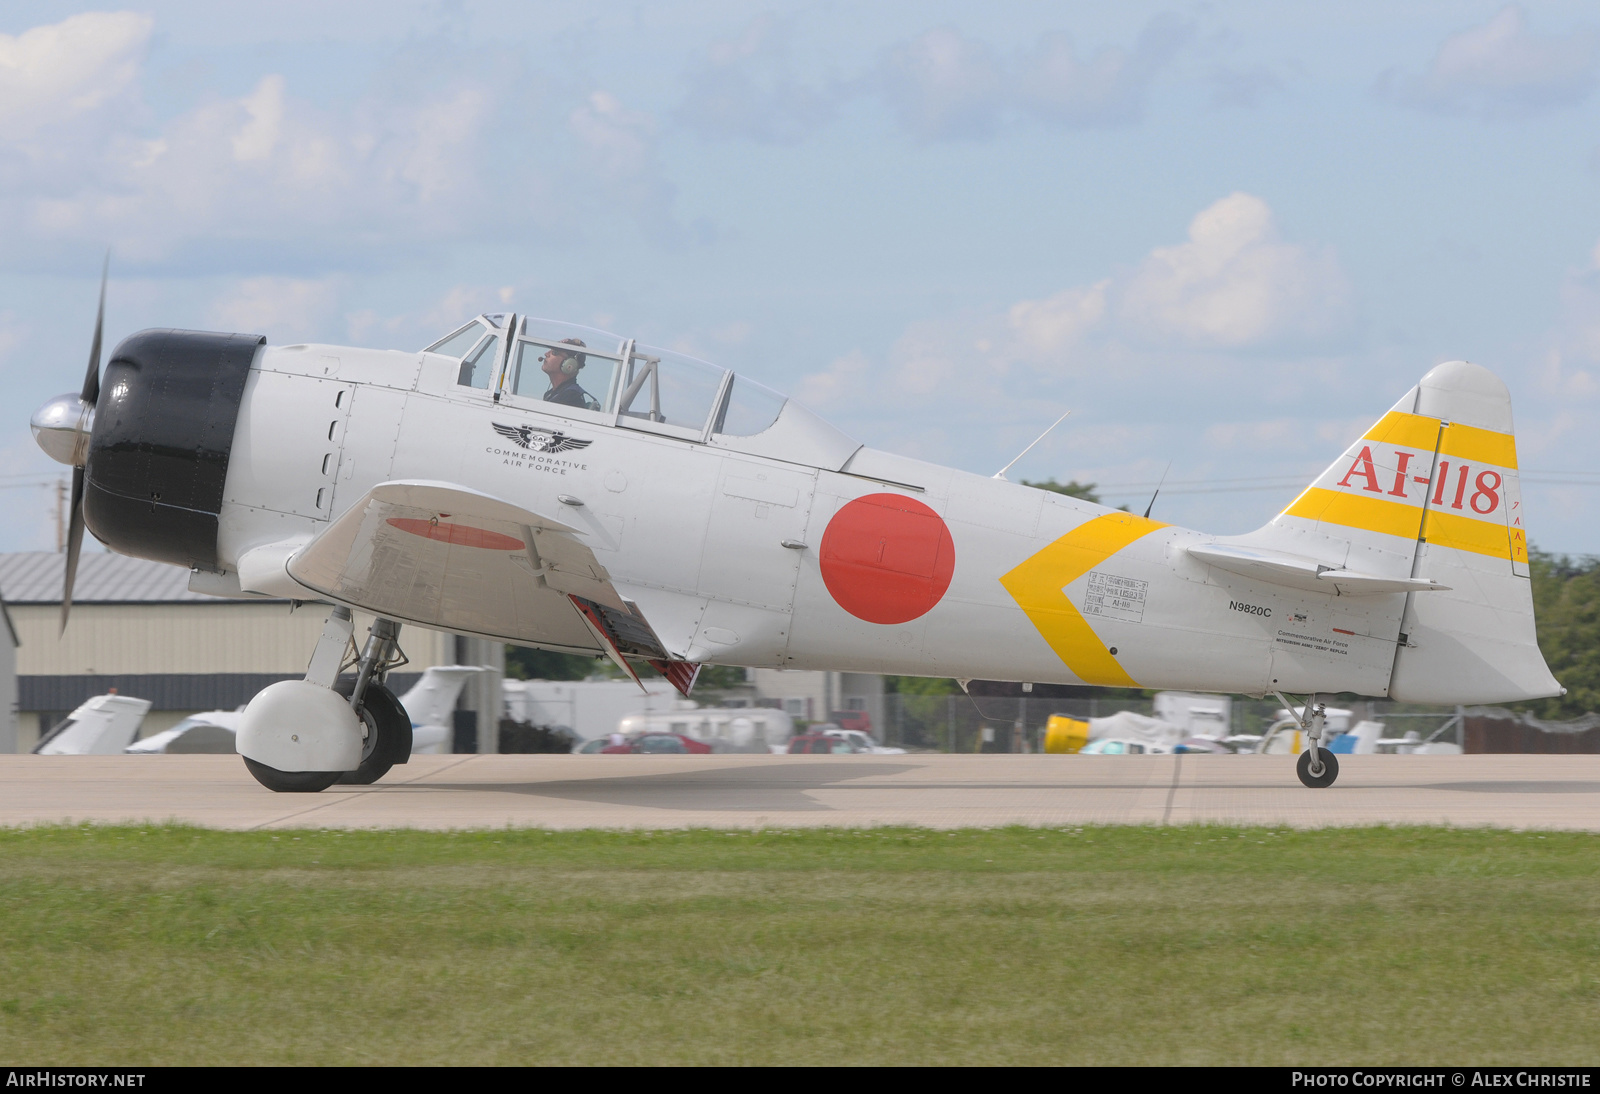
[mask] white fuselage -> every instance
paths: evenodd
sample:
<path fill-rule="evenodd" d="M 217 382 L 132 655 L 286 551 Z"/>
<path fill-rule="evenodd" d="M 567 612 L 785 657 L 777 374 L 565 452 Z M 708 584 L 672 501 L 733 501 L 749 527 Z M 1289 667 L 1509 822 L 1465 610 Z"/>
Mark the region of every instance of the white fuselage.
<path fill-rule="evenodd" d="M 229 568 L 251 547 L 317 533 L 378 483 L 406 478 L 460 483 L 576 527 L 623 595 L 637 604 L 671 654 L 686 660 L 734 665 L 1237 692 L 1306 691 L 1388 694 L 1407 593 L 1345 597 L 1262 582 L 1207 565 L 1186 551 L 1218 537 L 1149 522 L 1080 500 L 856 446 L 791 403 L 770 431 L 753 437 L 681 438 L 610 423 L 598 414 L 458 385 L 458 361 L 429 354 L 308 346 L 263 348 L 249 377 L 237 425 L 219 534 L 219 556 Z M 838 588 L 874 604 L 873 566 L 897 565 L 869 542 L 844 545 L 865 561 L 849 580 L 825 576 L 820 548 L 844 506 L 871 495 L 909 499 L 938 515 L 954 553 L 946 587 L 929 609 L 904 622 L 874 621 L 842 606 Z M 569 451 L 540 452 L 513 444 L 495 424 L 560 430 L 591 443 Z M 1309 527 L 1297 531 L 1301 553 L 1334 552 L 1330 566 L 1344 566 L 1354 549 Z M 1134 528 L 1127 536 L 1073 545 L 1068 534 L 1099 518 L 1107 529 Z M 1050 551 L 1063 551 L 1058 585 L 1030 570 Z M 543 640 L 551 648 L 593 652 L 585 634 L 575 629 L 570 640 Z M 484 637 L 527 643 L 529 635 L 485 632 Z M 1071 603 L 1056 617 L 1052 597 Z"/>

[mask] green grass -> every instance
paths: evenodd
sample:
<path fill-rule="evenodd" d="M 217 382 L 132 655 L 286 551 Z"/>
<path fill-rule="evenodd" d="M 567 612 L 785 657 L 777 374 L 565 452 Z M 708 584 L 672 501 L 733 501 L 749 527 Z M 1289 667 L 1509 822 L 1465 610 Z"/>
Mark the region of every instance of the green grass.
<path fill-rule="evenodd" d="M 393 1063 L 1354 1063 L 1597 1064 L 1600 1056 L 1600 838 L 1589 834 L 1411 829 L 1108 828 L 939 832 L 903 829 L 740 832 L 222 832 L 152 826 L 0 830 L 0 1064 Z"/>

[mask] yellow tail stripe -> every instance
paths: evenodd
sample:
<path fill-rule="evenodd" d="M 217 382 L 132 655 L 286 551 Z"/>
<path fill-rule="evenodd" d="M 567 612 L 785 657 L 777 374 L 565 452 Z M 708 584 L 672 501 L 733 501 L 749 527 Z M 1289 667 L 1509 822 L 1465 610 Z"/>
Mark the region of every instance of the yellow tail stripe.
<path fill-rule="evenodd" d="M 1064 587 L 1134 541 L 1166 525 L 1129 514 L 1117 513 L 1094 518 L 1053 542 L 1000 578 L 1001 583 L 1054 651 L 1075 675 L 1087 683 L 1108 686 L 1138 687 L 1065 594 Z"/>
<path fill-rule="evenodd" d="M 1467 461 L 1489 464 L 1504 468 L 1515 470 L 1517 466 L 1514 435 L 1453 423 L 1444 430 L 1440 443 L 1440 455 Z"/>
<path fill-rule="evenodd" d="M 1510 560 L 1513 554 L 1508 530 L 1503 523 L 1478 520 L 1450 513 L 1433 510 L 1428 512 L 1423 533 L 1424 540 L 1431 545 L 1453 548 Z M 1518 561 L 1525 561 L 1526 543 L 1522 543 L 1522 557 Z"/>
<path fill-rule="evenodd" d="M 1430 451 L 1434 448 L 1440 419 L 1394 411 L 1390 411 L 1362 438 L 1368 441 Z"/>
<path fill-rule="evenodd" d="M 1415 541 L 1421 524 L 1422 507 L 1375 497 L 1349 494 L 1312 486 L 1306 490 L 1284 511 L 1285 515 L 1394 535 Z"/>

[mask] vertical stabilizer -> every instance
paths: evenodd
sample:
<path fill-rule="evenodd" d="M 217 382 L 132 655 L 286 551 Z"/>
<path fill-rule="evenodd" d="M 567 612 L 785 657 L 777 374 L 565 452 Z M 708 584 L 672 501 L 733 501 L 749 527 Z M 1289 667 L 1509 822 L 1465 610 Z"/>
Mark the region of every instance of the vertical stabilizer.
<path fill-rule="evenodd" d="M 1361 596 L 1360 624 L 1345 624 L 1363 636 L 1395 643 L 1392 667 L 1385 657 L 1388 696 L 1409 701 L 1461 704 L 1507 702 L 1561 694 L 1537 646 L 1510 400 L 1504 384 L 1489 369 L 1457 360 L 1436 366 L 1266 527 L 1228 543 L 1298 558 L 1321 580 L 1338 570 L 1363 575 L 1362 583 L 1339 589 L 1339 596 Z M 1276 649 L 1274 658 L 1293 659 L 1295 650 Z M 1398 581 L 1392 593 L 1383 593 L 1385 579 Z"/>
<path fill-rule="evenodd" d="M 1390 690 L 1391 697 L 1407 701 L 1459 703 L 1506 702 L 1562 694 L 1538 649 L 1509 392 L 1495 374 L 1480 366 L 1457 360 L 1436 366 L 1417 387 L 1416 414 L 1440 422 L 1438 449 L 1429 478 L 1423 523 L 1414 570 L 1450 587 L 1446 590 L 1415 594 L 1408 597 Z"/>

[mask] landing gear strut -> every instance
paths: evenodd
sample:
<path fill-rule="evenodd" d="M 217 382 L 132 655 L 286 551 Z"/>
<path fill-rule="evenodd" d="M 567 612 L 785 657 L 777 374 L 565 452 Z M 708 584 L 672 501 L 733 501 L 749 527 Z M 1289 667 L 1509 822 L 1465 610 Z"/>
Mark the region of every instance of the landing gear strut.
<path fill-rule="evenodd" d="M 1297 776 L 1304 785 L 1310 788 L 1325 788 L 1332 785 L 1338 777 L 1339 769 L 1337 757 L 1328 749 L 1321 747 L 1326 715 L 1325 704 L 1318 703 L 1314 692 L 1301 708 L 1299 719 L 1301 729 L 1308 738 L 1308 749 L 1299 755 L 1296 766 Z M 1274 693 L 1292 717 L 1295 708 L 1282 694 Z"/>
<path fill-rule="evenodd" d="M 353 641 L 350 610 L 336 606 L 330 613 L 303 681 L 284 681 L 262 690 L 246 709 L 238 740 L 248 770 L 261 784 L 276 792 L 318 792 L 336 783 L 371 784 L 396 764 L 408 762 L 412 743 L 411 720 L 393 693 L 383 685 L 387 674 L 407 661 L 397 644 L 399 624 L 381 617 L 373 623 L 364 650 L 357 654 Z M 356 669 L 354 679 L 339 680 L 347 669 Z"/>

